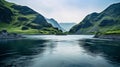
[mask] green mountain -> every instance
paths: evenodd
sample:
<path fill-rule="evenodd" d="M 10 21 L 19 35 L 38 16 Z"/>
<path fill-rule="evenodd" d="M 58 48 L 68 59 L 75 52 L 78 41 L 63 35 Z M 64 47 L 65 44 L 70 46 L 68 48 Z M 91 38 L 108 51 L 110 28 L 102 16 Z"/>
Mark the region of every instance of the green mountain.
<path fill-rule="evenodd" d="M 117 4 L 113 4 L 111 5 L 106 9 L 100 13 L 93 13 L 86 16 L 83 20 L 84 21 L 82 21 L 78 24 L 72 27 L 70 31 L 70 33 L 75 34 L 93 34 L 97 32 L 100 32 L 106 34 L 120 34 L 120 3 L 115 3 Z"/>
<path fill-rule="evenodd" d="M 61 34 L 61 31 L 55 28 L 50 24 L 48 23 L 44 17 L 45 16 L 43 16 L 30 8 L 26 6 L 17 5 L 13 3 L 6 2 L 5 0 L 0 0 L 0 30 L 6 29 L 7 30 L 9 31 L 7 32 L 13 32 L 27 34 L 56 34 L 60 32 Z"/>
<path fill-rule="evenodd" d="M 52 18 L 50 19 L 46 18 L 47 22 L 50 23 L 53 27 L 57 28 L 62 31 L 64 32 L 64 30 L 56 20 Z"/>

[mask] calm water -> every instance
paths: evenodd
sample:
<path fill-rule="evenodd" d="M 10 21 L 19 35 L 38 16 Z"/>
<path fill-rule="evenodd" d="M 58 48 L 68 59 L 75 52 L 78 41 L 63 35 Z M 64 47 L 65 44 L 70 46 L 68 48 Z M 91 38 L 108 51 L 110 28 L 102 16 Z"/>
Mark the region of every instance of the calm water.
<path fill-rule="evenodd" d="M 46 35 L 26 35 L 27 38 L 18 40 L 0 40 L 0 67 L 120 67 L 120 41 L 105 40 L 99 39 L 94 39 L 93 40 L 92 35 L 70 35 L 64 36 Z"/>

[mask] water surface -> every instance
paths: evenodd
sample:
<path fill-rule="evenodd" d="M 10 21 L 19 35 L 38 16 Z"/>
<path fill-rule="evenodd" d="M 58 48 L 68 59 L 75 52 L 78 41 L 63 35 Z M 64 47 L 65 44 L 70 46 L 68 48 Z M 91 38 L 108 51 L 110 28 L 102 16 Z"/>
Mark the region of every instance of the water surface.
<path fill-rule="evenodd" d="M 104 39 L 92 39 L 93 35 L 69 35 L 65 36 L 47 35 L 24 35 L 28 38 L 16 40 L 0 40 L 0 67 L 120 67 L 120 53 L 119 55 L 120 47 L 120 41 L 116 41 Z"/>

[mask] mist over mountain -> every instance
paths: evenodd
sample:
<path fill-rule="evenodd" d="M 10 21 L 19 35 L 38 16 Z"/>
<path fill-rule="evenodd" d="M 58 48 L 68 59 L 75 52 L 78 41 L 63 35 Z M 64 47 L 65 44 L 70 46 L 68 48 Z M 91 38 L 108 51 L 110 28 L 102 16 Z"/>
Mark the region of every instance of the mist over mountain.
<path fill-rule="evenodd" d="M 118 3 L 114 4 L 110 5 L 110 6 L 100 13 L 93 13 L 88 15 L 78 24 L 71 28 L 70 33 L 79 34 L 92 34 L 97 32 L 106 33 L 120 33 L 120 3 Z"/>
<path fill-rule="evenodd" d="M 6 29 L 7 30 L 10 32 L 22 33 L 29 34 L 39 34 L 37 33 L 42 34 L 55 34 L 61 31 L 59 31 L 59 30 L 55 28 L 50 24 L 47 22 L 43 15 L 42 15 L 38 13 L 32 9 L 26 6 L 17 5 L 13 3 L 10 3 L 4 0 L 0 0 L 0 30 Z"/>
<path fill-rule="evenodd" d="M 62 28 L 66 31 L 69 31 L 75 24 L 76 26 L 76 23 L 68 22 L 69 23 L 63 22 L 61 23 L 59 23 Z"/>
<path fill-rule="evenodd" d="M 65 31 L 56 20 L 52 18 L 50 19 L 46 18 L 47 22 L 50 23 L 53 27 L 58 28 L 58 29 L 63 31 L 64 32 Z"/>

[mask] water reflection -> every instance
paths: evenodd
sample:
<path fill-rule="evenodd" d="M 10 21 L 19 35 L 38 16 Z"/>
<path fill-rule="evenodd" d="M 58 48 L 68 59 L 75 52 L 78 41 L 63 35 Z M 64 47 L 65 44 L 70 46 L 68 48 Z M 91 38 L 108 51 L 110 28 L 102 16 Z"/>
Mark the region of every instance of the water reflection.
<path fill-rule="evenodd" d="M 20 40 L 13 40 L 9 41 L 11 40 L 6 40 L 0 41 L 0 67 L 2 67 L 9 66 L 7 67 L 12 66 L 10 67 L 14 66 L 19 67 L 23 67 L 27 61 L 33 58 L 32 54 L 33 55 L 37 55 L 39 53 L 40 54 L 44 51 L 44 47 L 46 47 L 46 45 L 44 43 L 47 41 L 45 40 L 36 40 L 26 39 L 22 39 Z"/>
<path fill-rule="evenodd" d="M 88 35 L 72 35 L 64 36 L 46 35 L 28 35 L 26 39 L 17 40 L 7 41 L 0 41 L 0 67 L 37 67 L 119 67 L 120 59 L 120 54 L 118 53 L 120 50 L 120 42 L 118 41 L 103 40 L 97 39 L 92 39 L 92 36 Z"/>
<path fill-rule="evenodd" d="M 117 64 L 119 67 L 120 63 L 120 52 L 119 54 L 120 48 L 120 42 L 119 41 L 109 40 L 101 40 L 91 39 L 87 39 L 81 42 L 85 43 L 81 45 L 80 43 L 80 45 L 85 49 L 88 54 L 93 56 L 98 55 L 100 55 L 106 59 L 107 59 L 107 61 L 113 64 Z"/>

